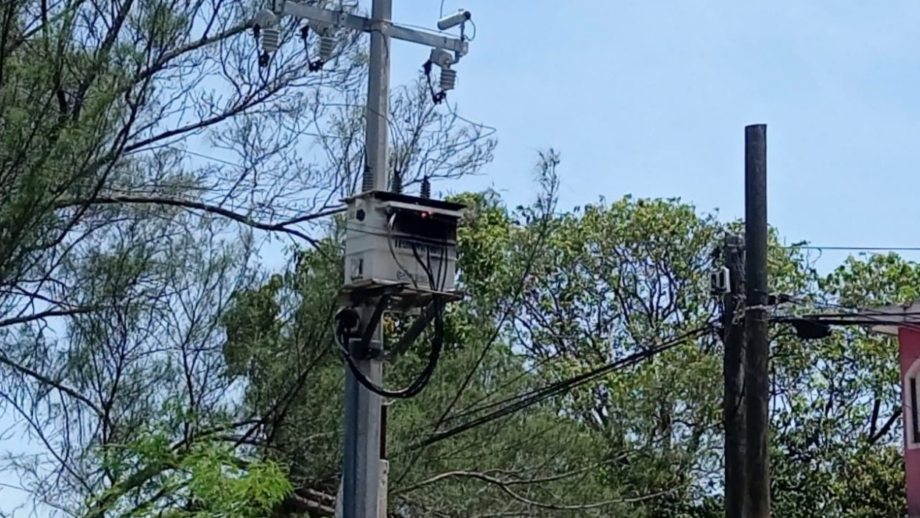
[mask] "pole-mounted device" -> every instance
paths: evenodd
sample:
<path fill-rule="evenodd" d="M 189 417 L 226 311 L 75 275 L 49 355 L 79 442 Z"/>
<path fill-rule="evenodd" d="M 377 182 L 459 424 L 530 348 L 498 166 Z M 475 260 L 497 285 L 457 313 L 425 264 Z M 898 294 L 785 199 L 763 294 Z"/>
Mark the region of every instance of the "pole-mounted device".
<path fill-rule="evenodd" d="M 307 55 L 308 71 L 319 71 L 334 58 L 339 34 L 346 30 L 369 33 L 371 41 L 368 63 L 368 96 L 366 108 L 365 169 L 361 192 L 343 201 L 347 204 L 344 284 L 339 295 L 341 308 L 336 317 L 336 331 L 347 365 L 345 395 L 345 441 L 341 497 L 337 505 L 342 518 L 380 518 L 386 516 L 385 462 L 381 457 L 381 398 L 413 397 L 427 384 L 437 363 L 442 347 L 444 304 L 462 297 L 454 288 L 457 228 L 463 209 L 462 205 L 430 198 L 430 184 L 426 177 L 419 197 L 403 194 L 397 180 L 392 193 L 387 169 L 390 38 L 420 44 L 433 49 L 423 66 L 434 103 L 440 103 L 457 84 L 456 64 L 468 53 L 469 41 L 465 34 L 466 23 L 471 23 L 471 13 L 461 10 L 443 17 L 437 24 L 441 31 L 459 28 L 459 37 L 399 26 L 391 22 L 392 0 L 372 0 L 371 17 L 284 0 L 271 0 L 270 5 L 258 13 L 253 22 L 253 33 L 260 42 L 259 66 L 269 67 L 272 56 L 285 43 L 281 20 L 288 15 L 306 21 L 300 32 Z M 382 362 L 384 357 L 382 317 L 385 313 L 417 317 L 392 352 L 404 350 L 433 322 L 434 336 L 427 368 L 404 390 L 385 390 L 382 385 Z M 308 41 L 311 31 L 320 39 L 316 59 L 310 59 Z M 432 66 L 440 68 L 439 91 L 435 91 L 431 81 Z"/>

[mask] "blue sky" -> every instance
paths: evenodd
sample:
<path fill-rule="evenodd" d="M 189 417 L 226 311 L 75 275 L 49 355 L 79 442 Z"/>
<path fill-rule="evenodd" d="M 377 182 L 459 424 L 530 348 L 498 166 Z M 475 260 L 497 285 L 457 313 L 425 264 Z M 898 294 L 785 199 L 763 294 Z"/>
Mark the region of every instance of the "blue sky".
<path fill-rule="evenodd" d="M 562 152 L 562 207 L 623 196 L 680 197 L 707 211 L 718 207 L 725 218 L 743 215 L 743 138 L 745 124 L 768 124 L 769 217 L 790 243 L 805 239 L 819 245 L 920 246 L 920 234 L 911 215 L 920 171 L 920 99 L 920 3 L 909 1 L 866 2 L 853 0 L 746 2 L 719 0 L 695 1 L 603 0 L 445 0 L 444 10 L 470 9 L 479 31 L 469 54 L 459 66 L 459 88 L 450 95 L 464 116 L 498 128 L 499 145 L 495 160 L 479 178 L 439 187 L 454 190 L 492 186 L 504 191 L 513 203 L 524 202 L 532 191 L 532 168 L 538 151 L 551 146 Z M 433 26 L 439 15 L 440 0 L 394 0 L 394 22 Z M 425 51 L 408 44 L 393 44 L 393 82 L 409 81 L 425 57 Z M 822 268 L 833 266 L 847 254 L 827 252 L 821 262 Z"/>
<path fill-rule="evenodd" d="M 806 239 L 818 245 L 920 246 L 920 234 L 913 216 L 915 191 L 920 187 L 920 2 L 904 0 L 876 2 L 850 0 L 747 2 L 723 0 L 688 1 L 618 0 L 444 0 L 445 11 L 464 7 L 472 12 L 479 34 L 459 67 L 459 89 L 450 94 L 463 116 L 498 128 L 499 145 L 494 162 L 478 177 L 436 187 L 453 191 L 496 187 L 513 204 L 527 202 L 533 193 L 533 168 L 539 151 L 552 146 L 562 153 L 563 208 L 621 196 L 680 197 L 704 210 L 719 208 L 726 219 L 743 214 L 743 137 L 745 124 L 768 123 L 770 219 L 790 242 Z M 441 0 L 394 0 L 394 21 L 433 27 L 439 15 Z M 427 55 L 425 48 L 393 42 L 393 85 L 411 82 Z M 832 268 L 846 253 L 828 251 L 820 265 Z M 0 490 L 0 503 L 16 502 L 13 490 Z M 903 254 L 920 260 L 920 254 Z"/>

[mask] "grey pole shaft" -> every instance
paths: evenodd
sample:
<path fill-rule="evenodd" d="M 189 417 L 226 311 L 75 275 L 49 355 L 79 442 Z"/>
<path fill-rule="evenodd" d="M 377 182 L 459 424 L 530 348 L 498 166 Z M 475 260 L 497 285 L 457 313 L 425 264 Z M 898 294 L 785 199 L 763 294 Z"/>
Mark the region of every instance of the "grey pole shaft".
<path fill-rule="evenodd" d="M 723 361 L 724 379 L 724 393 L 723 408 L 725 451 L 725 518 L 745 518 L 746 487 L 745 452 L 745 408 L 743 399 L 744 389 L 744 321 L 740 312 L 744 286 L 743 245 L 740 236 L 730 235 L 726 237 L 722 255 L 730 276 L 730 291 L 723 297 L 723 313 L 722 317 L 724 353 Z"/>
<path fill-rule="evenodd" d="M 350 369 L 346 369 L 345 400 L 345 431 L 343 473 L 342 514 L 343 518 L 379 518 L 378 509 L 381 442 L 381 401 L 378 395 L 368 390 L 359 382 Z M 350 352 L 356 360 L 356 364 L 368 378 L 379 385 L 382 380 L 382 362 L 376 359 L 366 359 L 361 355 L 367 352 L 359 347 L 350 346 Z M 377 325 L 371 341 L 382 345 L 382 326 Z M 374 307 L 368 306 L 362 310 L 362 320 L 370 319 Z M 361 344 L 359 339 L 351 343 L 355 345 Z M 380 349 L 379 345 L 373 344 L 373 349 Z"/>
<path fill-rule="evenodd" d="M 366 108 L 366 167 L 363 180 L 363 191 L 375 190 L 388 191 L 388 161 L 387 157 L 388 141 L 389 91 L 390 51 L 390 39 L 382 29 L 384 25 L 389 24 L 392 16 L 392 0 L 373 0 L 371 21 L 368 94 Z"/>
<path fill-rule="evenodd" d="M 381 466 L 380 451 L 380 398 L 360 384 L 349 369 L 346 374 L 345 431 L 343 478 L 343 518 L 380 518 L 381 514 L 378 510 Z M 366 104 L 366 131 L 365 136 L 366 166 L 362 183 L 362 191 L 378 190 L 388 190 L 388 133 L 390 40 L 382 28 L 392 20 L 392 0 L 372 0 L 368 93 Z M 365 359 L 360 356 L 357 365 L 367 378 L 379 386 L 383 379 L 382 362 L 378 359 Z M 374 349 L 383 350 L 383 330 L 381 322 L 373 332 Z M 373 305 L 362 308 L 362 320 L 367 322 L 373 312 Z M 352 351 L 360 354 L 365 351 Z"/>
<path fill-rule="evenodd" d="M 745 235 L 746 257 L 746 315 L 745 319 L 746 339 L 746 382 L 747 440 L 748 506 L 750 518 L 770 518 L 770 511 L 769 414 L 770 384 L 769 373 L 769 343 L 766 307 L 768 303 L 768 269 L 767 176 L 766 125 L 753 125 L 745 128 Z"/>

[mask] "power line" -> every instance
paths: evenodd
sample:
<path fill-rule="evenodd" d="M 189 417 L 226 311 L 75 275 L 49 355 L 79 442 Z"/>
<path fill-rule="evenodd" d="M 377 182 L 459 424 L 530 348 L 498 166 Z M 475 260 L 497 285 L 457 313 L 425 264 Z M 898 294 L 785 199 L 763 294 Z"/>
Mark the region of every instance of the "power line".
<path fill-rule="evenodd" d="M 518 304 L 514 303 L 503 312 L 485 345 L 471 368 L 445 409 L 441 413 L 433 428 L 436 431 L 449 417 L 453 409 L 471 383 L 479 368 L 498 339 L 506 320 L 511 316 L 512 309 Z M 424 451 L 420 447 L 410 461 L 407 468 L 396 482 L 397 487 L 411 473 Z M 533 265 L 533 254 L 528 262 L 526 270 L 521 277 L 521 282 L 512 298 L 515 302 L 523 292 L 527 278 Z"/>
<path fill-rule="evenodd" d="M 475 122 L 458 114 L 455 106 L 448 101 L 445 102 L 452 116 L 461 121 L 471 125 L 480 129 L 484 129 L 489 131 L 484 135 L 482 135 L 478 138 L 488 138 L 499 132 L 496 127 L 481 123 Z"/>
<path fill-rule="evenodd" d="M 477 412 L 493 408 L 499 408 L 483 416 L 442 432 L 435 432 L 426 439 L 415 445 L 414 448 L 423 448 L 510 415 L 539 403 L 555 396 L 563 394 L 573 389 L 591 382 L 605 375 L 635 365 L 673 348 L 689 340 L 700 336 L 712 330 L 714 325 L 710 324 L 679 336 L 669 341 L 565 380 L 553 383 L 541 388 L 501 401 L 482 406 L 469 412 Z"/>
<path fill-rule="evenodd" d="M 182 148 L 177 146 L 163 146 L 174 151 L 218 163 L 241 169 L 246 169 L 247 167 L 241 164 L 212 156 Z"/>
<path fill-rule="evenodd" d="M 909 246 L 895 246 L 891 247 L 877 246 L 840 246 L 836 245 L 830 246 L 808 245 L 792 245 L 783 247 L 789 249 L 825 251 L 903 251 L 920 252 L 920 246 L 913 247 Z"/>
<path fill-rule="evenodd" d="M 914 321 L 895 318 L 890 317 L 916 316 L 919 313 L 903 313 L 884 315 L 869 313 L 853 313 L 851 314 L 826 315 L 818 314 L 795 316 L 785 316 L 773 317 L 769 320 L 773 322 L 794 324 L 804 322 L 836 326 L 872 326 L 891 325 L 904 327 L 916 330 L 920 330 L 920 320 Z"/>
<path fill-rule="evenodd" d="M 561 385 L 576 383 L 571 388 L 588 382 L 599 376 L 607 373 L 608 369 L 617 370 L 617 365 L 621 362 L 628 361 L 644 355 L 653 356 L 659 352 L 663 352 L 679 344 L 708 330 L 712 326 L 707 326 L 683 334 L 664 343 L 650 347 L 633 355 L 620 359 L 577 376 L 564 380 L 499 401 L 468 409 L 445 418 L 446 422 L 494 408 L 519 400 L 553 390 Z"/>
<path fill-rule="evenodd" d="M 471 19 L 470 18 L 469 22 L 473 30 L 473 34 L 471 36 L 467 36 L 466 39 L 471 42 L 475 40 L 477 32 L 477 28 L 475 22 Z"/>
<path fill-rule="evenodd" d="M 493 391 L 482 396 L 472 403 L 456 413 L 451 415 L 447 415 L 443 420 L 442 424 L 451 421 L 456 420 L 461 417 L 482 410 L 476 406 L 486 401 L 525 378 L 538 372 L 541 367 L 553 360 L 560 358 L 563 354 L 561 350 L 539 360 L 530 367 L 525 369 L 520 373 L 498 387 Z"/>

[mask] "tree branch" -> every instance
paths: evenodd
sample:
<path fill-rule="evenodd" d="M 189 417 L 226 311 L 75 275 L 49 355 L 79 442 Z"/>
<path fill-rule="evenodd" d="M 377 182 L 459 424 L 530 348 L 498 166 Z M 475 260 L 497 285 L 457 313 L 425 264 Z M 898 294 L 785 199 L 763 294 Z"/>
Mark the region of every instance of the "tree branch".
<path fill-rule="evenodd" d="M 220 33 L 210 37 L 206 36 L 184 46 L 165 53 L 150 67 L 144 70 L 135 76 L 133 83 L 137 83 L 150 77 L 162 70 L 167 66 L 170 61 L 184 54 L 204 47 L 217 42 L 234 36 L 241 33 L 253 25 L 251 21 L 247 23 L 238 25 Z"/>
<path fill-rule="evenodd" d="M 52 387 L 83 403 L 100 416 L 104 415 L 100 408 L 87 398 L 75 390 L 38 372 L 17 363 L 12 360 L 5 355 L 0 354 L 0 363 L 8 366 L 17 371 L 38 381 L 39 382 Z"/>
<path fill-rule="evenodd" d="M 900 416 L 901 416 L 902 410 L 900 407 L 897 407 L 892 414 L 882 427 L 873 435 L 869 436 L 869 445 L 874 445 L 886 435 L 890 430 Z"/>
<path fill-rule="evenodd" d="M 170 206 L 205 212 L 221 216 L 256 229 L 273 232 L 283 232 L 305 240 L 319 250 L 320 245 L 317 240 L 298 230 L 289 227 L 294 224 L 302 223 L 339 213 L 342 209 L 334 209 L 292 219 L 277 223 L 268 223 L 257 221 L 247 216 L 221 207 L 200 202 L 161 197 L 121 196 L 98 196 L 88 200 L 71 200 L 58 203 L 56 208 L 60 209 L 84 205 L 125 205 L 129 204 Z"/>
<path fill-rule="evenodd" d="M 99 310 L 99 307 L 89 307 L 87 308 L 76 308 L 57 310 L 52 310 L 1 320 L 0 321 L 0 328 L 6 327 L 59 316 L 72 316 L 94 312 Z"/>

